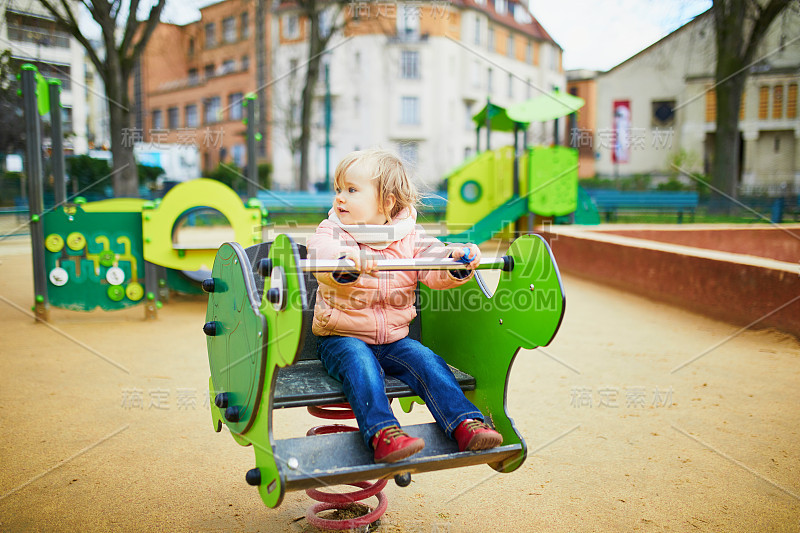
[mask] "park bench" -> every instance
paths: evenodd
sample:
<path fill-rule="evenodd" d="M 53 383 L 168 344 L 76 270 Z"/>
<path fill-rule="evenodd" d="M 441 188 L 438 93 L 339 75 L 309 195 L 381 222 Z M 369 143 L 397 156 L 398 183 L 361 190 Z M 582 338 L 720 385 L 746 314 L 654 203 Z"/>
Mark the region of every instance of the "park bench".
<path fill-rule="evenodd" d="M 666 191 L 623 191 L 604 189 L 586 190 L 595 203 L 599 212 L 604 213 L 605 221 L 610 222 L 617 219 L 617 214 L 621 211 L 632 213 L 673 212 L 677 213 L 677 222 L 682 224 L 684 213 L 689 213 L 693 222 L 695 211 L 698 205 L 698 194 L 694 192 Z"/>
<path fill-rule="evenodd" d="M 278 191 L 266 190 L 259 192 L 258 197 L 263 207 L 273 214 L 312 213 L 317 213 L 323 215 L 332 207 L 334 192 L 321 192 L 317 193 L 296 191 Z M 438 216 L 442 215 L 446 209 L 446 199 L 439 196 L 447 193 L 438 193 L 425 198 L 418 210 L 422 213 Z"/>
<path fill-rule="evenodd" d="M 282 234 L 272 243 L 265 243 L 245 249 L 233 242 L 219 248 L 210 279 L 203 282 L 210 299 L 204 328 L 207 338 L 211 376 L 209 383 L 212 416 L 216 432 L 227 426 L 236 443 L 254 446 L 256 467 L 247 472 L 246 481 L 257 487 L 264 504 L 274 508 L 282 502 L 283 492 L 487 463 L 499 472 L 510 472 L 520 467 L 526 455 L 526 444 L 506 412 L 506 388 L 511 365 L 520 348 L 532 349 L 550 343 L 563 317 L 564 301 L 558 271 L 546 242 L 540 236 L 524 236 L 511 245 L 509 258 L 497 263 L 507 267 L 492 298 L 481 277 L 448 291 L 433 291 L 421 285 L 418 290 L 418 316 L 412 324 L 410 335 L 426 344 L 445 359 L 465 393 L 504 437 L 503 446 L 488 450 L 462 453 L 435 423 L 403 426 L 410 435 L 425 438 L 426 445 L 422 452 L 395 464 L 375 463 L 359 432 L 335 433 L 275 440 L 272 430 L 272 410 L 299 407 L 314 408 L 346 401 L 340 383 L 329 377 L 316 355 L 316 337 L 310 332 L 317 281 L 306 269 L 305 250 Z M 421 402 L 406 384 L 388 376 L 385 387 L 389 398 L 398 398 L 407 413 L 414 402 Z"/>

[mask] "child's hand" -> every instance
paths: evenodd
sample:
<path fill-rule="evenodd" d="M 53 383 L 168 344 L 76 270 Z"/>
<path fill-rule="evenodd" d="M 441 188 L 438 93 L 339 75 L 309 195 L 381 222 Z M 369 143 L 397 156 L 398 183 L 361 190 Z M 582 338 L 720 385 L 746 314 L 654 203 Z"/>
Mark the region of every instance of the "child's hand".
<path fill-rule="evenodd" d="M 469 248 L 469 253 L 466 257 L 471 260 L 468 264 L 468 268 L 475 269 L 480 264 L 481 258 L 481 252 L 477 245 L 473 244 L 469 244 L 453 248 L 452 255 L 453 259 L 460 260 L 465 256 L 465 252 L 464 248 Z"/>
<path fill-rule="evenodd" d="M 374 277 L 378 277 L 378 272 L 375 258 L 369 257 L 364 250 L 349 250 L 340 258 L 351 260 L 354 264 L 356 269 L 362 274 L 367 274 Z"/>

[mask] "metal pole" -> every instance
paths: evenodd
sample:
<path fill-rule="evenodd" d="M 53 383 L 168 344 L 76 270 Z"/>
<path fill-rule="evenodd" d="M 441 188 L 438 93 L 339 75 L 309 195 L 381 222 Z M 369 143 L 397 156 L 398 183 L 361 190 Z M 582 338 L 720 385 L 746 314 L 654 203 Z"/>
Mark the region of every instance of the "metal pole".
<path fill-rule="evenodd" d="M 486 150 L 489 151 L 491 150 L 490 145 L 490 141 L 491 127 L 490 123 L 491 103 L 489 98 L 487 98 L 486 115 L 485 121 L 486 133 Z"/>
<path fill-rule="evenodd" d="M 376 271 L 406 271 L 429 270 L 466 270 L 467 265 L 451 258 L 433 259 L 418 259 L 384 259 L 376 261 Z M 317 260 L 301 259 L 298 263 L 299 269 L 304 272 L 352 272 L 357 273 L 350 260 Z M 476 270 L 493 270 L 504 269 L 509 270 L 513 262 L 509 256 L 495 258 L 482 258 Z"/>
<path fill-rule="evenodd" d="M 248 95 L 245 102 L 247 110 L 247 175 L 248 179 L 247 184 L 247 194 L 248 198 L 256 198 L 259 185 L 259 180 L 257 168 L 256 119 L 256 95 Z"/>
<path fill-rule="evenodd" d="M 480 126 L 476 126 L 476 154 L 480 154 Z"/>
<path fill-rule="evenodd" d="M 48 82 L 50 105 L 50 114 L 52 130 L 52 152 L 51 159 L 54 183 L 55 206 L 63 205 L 66 201 L 66 191 L 65 168 L 63 144 L 63 130 L 60 98 L 61 80 L 51 78 Z"/>
<path fill-rule="evenodd" d="M 45 255 L 43 229 L 41 217 L 43 209 L 43 186 L 40 119 L 38 113 L 37 96 L 36 67 L 30 64 L 26 64 L 21 67 L 21 71 L 26 138 L 26 172 L 28 176 L 29 193 L 30 226 L 33 264 L 35 301 L 34 309 L 37 320 L 48 321 L 47 277 L 45 271 Z"/>
<path fill-rule="evenodd" d="M 518 139 L 519 124 L 515 122 L 513 134 L 514 138 L 514 151 L 513 174 L 513 192 L 514 196 L 519 196 L 520 192 L 519 173 L 519 162 Z"/>

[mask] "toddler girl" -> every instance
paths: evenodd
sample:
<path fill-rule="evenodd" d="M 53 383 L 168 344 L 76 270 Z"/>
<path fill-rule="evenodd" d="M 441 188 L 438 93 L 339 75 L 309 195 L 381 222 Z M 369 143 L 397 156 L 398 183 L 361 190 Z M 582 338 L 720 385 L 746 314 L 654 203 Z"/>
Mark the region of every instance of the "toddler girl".
<path fill-rule="evenodd" d="M 475 244 L 468 245 L 470 270 L 436 271 L 376 271 L 376 258 L 464 258 L 464 245 L 447 246 L 426 234 L 416 223 L 417 192 L 398 156 L 382 149 L 352 152 L 337 165 L 334 180 L 336 196 L 328 217 L 306 242 L 310 259 L 350 259 L 361 274 L 331 273 L 315 274 L 319 282 L 312 330 L 319 338 L 318 353 L 329 374 L 340 381 L 366 443 L 373 448 L 375 462 L 396 462 L 423 450 L 424 439 L 412 438 L 402 430 L 390 407 L 385 391 L 384 374 L 394 376 L 404 382 L 423 399 L 435 419 L 449 437 L 456 440 L 461 451 L 493 448 L 502 444 L 502 436 L 484 423 L 482 414 L 465 396 L 444 360 L 419 342 L 408 337 L 409 323 L 416 317 L 415 290 L 418 280 L 434 289 L 444 289 L 464 283 L 472 277 L 472 269 L 480 263 L 480 251 Z"/>

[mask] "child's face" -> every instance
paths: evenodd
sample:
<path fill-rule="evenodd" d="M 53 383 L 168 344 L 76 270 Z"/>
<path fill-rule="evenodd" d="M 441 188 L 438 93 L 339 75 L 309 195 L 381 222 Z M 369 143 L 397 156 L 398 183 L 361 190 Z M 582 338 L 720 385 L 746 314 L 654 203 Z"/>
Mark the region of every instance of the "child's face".
<path fill-rule="evenodd" d="M 337 215 L 343 224 L 383 224 L 387 223 L 387 218 L 379 207 L 377 195 L 377 188 L 375 182 L 361 165 L 357 163 L 349 167 L 340 183 L 336 187 L 336 194 L 333 206 Z"/>

